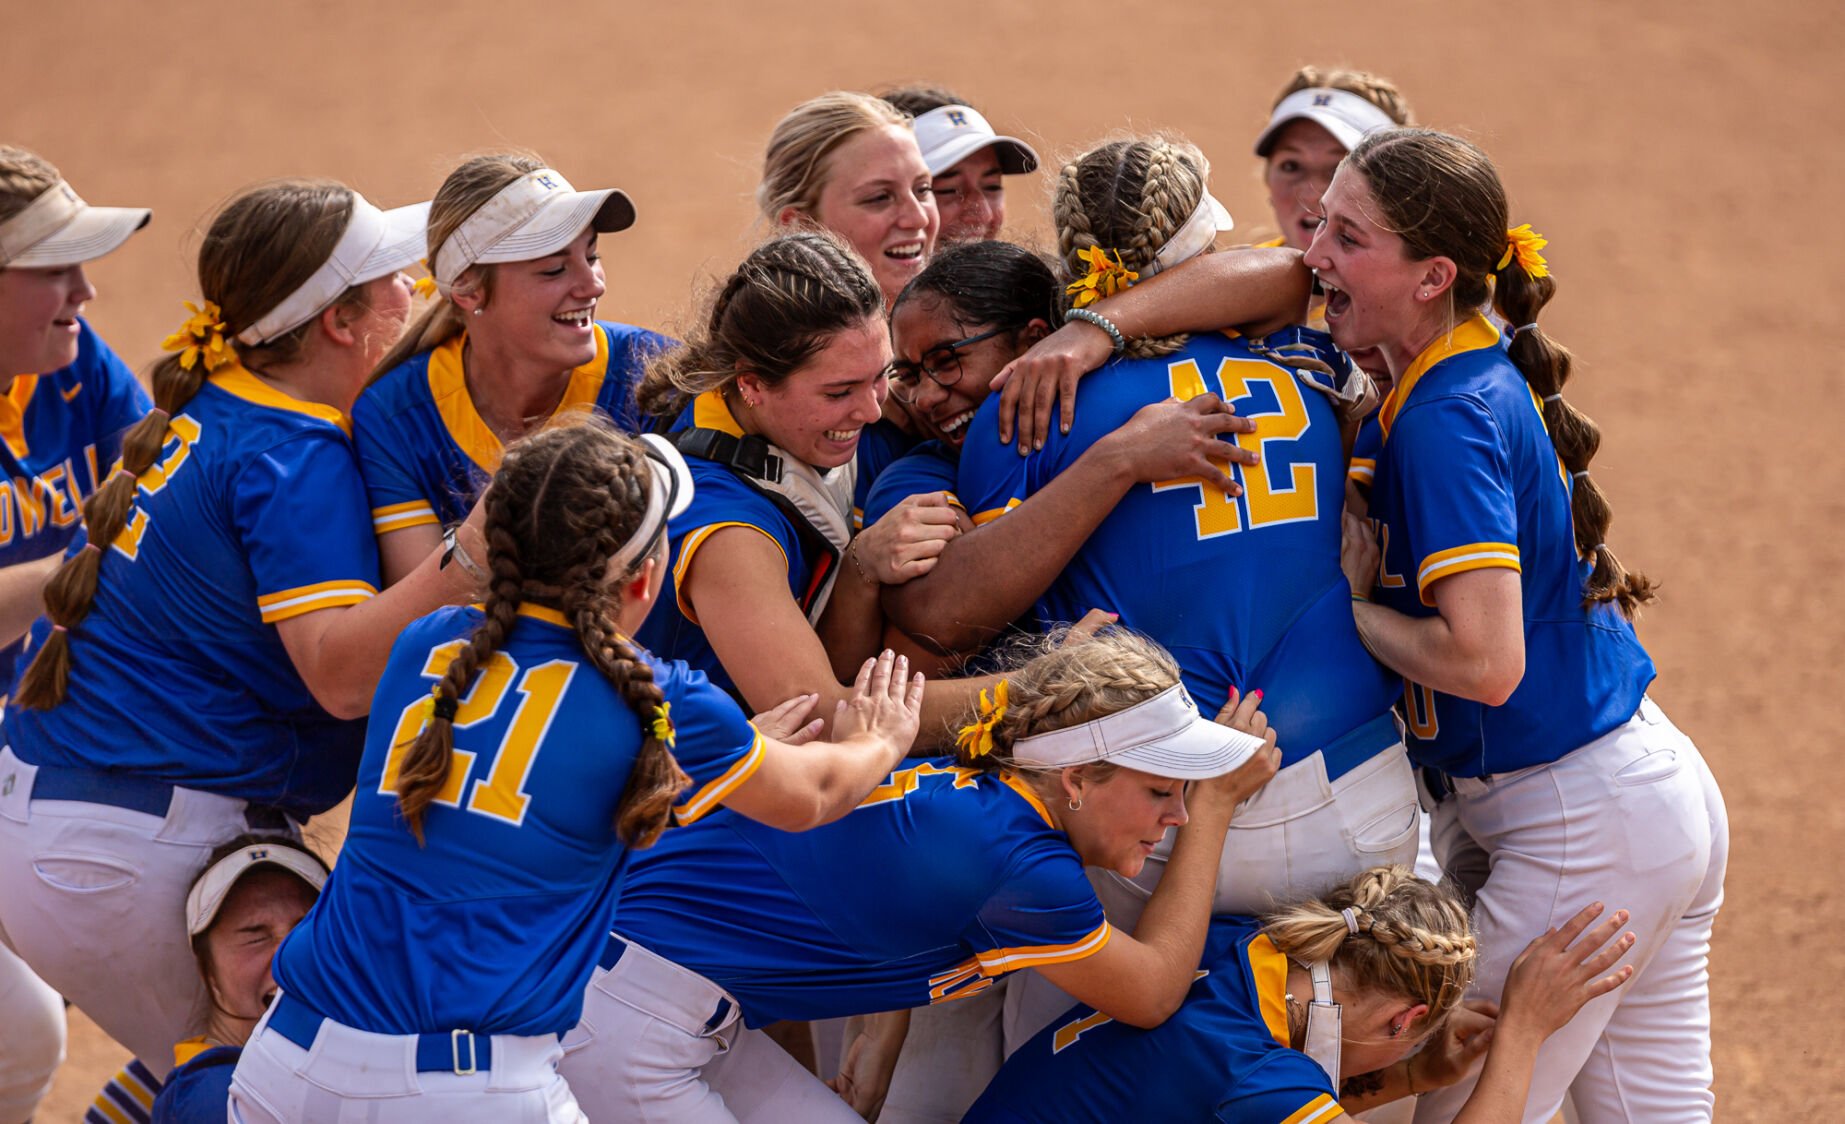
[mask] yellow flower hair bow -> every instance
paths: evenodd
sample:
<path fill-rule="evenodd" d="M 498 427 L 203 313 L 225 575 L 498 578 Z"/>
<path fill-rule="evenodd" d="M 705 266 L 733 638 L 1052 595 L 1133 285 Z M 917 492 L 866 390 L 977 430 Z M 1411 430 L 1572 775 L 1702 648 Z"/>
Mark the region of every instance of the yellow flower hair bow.
<path fill-rule="evenodd" d="M 1078 252 L 1078 257 L 1089 264 L 1089 273 L 1066 286 L 1066 293 L 1075 296 L 1074 306 L 1081 309 L 1099 299 L 1115 295 L 1139 279 L 1139 274 L 1124 267 L 1117 251 L 1111 261 L 1108 251 L 1099 246 L 1093 246 Z"/>
<path fill-rule="evenodd" d="M 413 284 L 413 291 L 420 297 L 434 299 L 438 294 L 438 286 L 428 261 L 420 262 L 428 275 L 418 279 Z"/>
<path fill-rule="evenodd" d="M 1008 702 L 1008 682 L 1003 679 L 996 684 L 991 700 L 985 688 L 979 694 L 979 716 L 975 722 L 960 729 L 957 739 L 957 745 L 966 751 L 969 758 L 978 758 L 990 754 L 994 747 L 993 732 L 1006 713 Z"/>
<path fill-rule="evenodd" d="M 202 360 L 208 374 L 236 361 L 236 352 L 224 335 L 226 326 L 220 318 L 220 309 L 212 301 L 204 301 L 202 307 L 187 300 L 184 305 L 191 315 L 182 327 L 162 342 L 163 351 L 180 352 L 180 366 L 189 371 Z"/>
<path fill-rule="evenodd" d="M 674 745 L 676 738 L 676 730 L 670 718 L 670 702 L 663 702 L 654 709 L 650 727 L 650 732 L 655 739 L 665 743 L 670 748 Z"/>
<path fill-rule="evenodd" d="M 1516 258 L 1520 268 L 1529 278 L 1536 279 L 1548 276 L 1549 272 L 1546 260 L 1539 251 L 1548 245 L 1548 240 L 1534 231 L 1529 223 L 1507 230 L 1507 248 L 1495 268 L 1495 272 L 1502 271 Z"/>

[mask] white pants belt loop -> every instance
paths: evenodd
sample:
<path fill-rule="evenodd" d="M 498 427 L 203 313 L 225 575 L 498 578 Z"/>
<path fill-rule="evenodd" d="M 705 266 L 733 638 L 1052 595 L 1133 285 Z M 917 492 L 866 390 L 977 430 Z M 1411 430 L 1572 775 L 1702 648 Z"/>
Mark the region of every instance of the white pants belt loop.
<path fill-rule="evenodd" d="M 729 993 L 702 976 L 613 933 L 601 962 L 607 973 L 603 980 L 607 989 L 641 999 L 649 1013 L 692 1036 L 710 1036 L 740 1018 L 740 1007 Z"/>

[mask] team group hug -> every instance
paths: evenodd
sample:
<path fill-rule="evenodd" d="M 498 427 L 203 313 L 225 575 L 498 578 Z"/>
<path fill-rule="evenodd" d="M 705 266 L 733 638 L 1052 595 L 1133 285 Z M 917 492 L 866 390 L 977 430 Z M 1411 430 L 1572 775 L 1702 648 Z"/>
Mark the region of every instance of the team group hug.
<path fill-rule="evenodd" d="M 764 240 L 719 278 L 677 339 L 598 316 L 635 204 L 521 151 L 466 158 L 424 203 L 384 210 L 341 182 L 296 179 L 243 189 L 207 221 L 182 322 L 140 380 L 122 357 L 156 354 L 150 340 L 106 343 L 80 314 L 97 293 L 84 269 L 148 223 L 148 210 L 88 205 L 40 154 L 0 145 L 0 675 L 0 1124 L 29 1119 L 63 1053 L 67 1002 L 136 1055 L 91 1107 L 89 1121 L 783 1122 L 1486 1121 L 1707 1121 L 1712 1115 L 1707 954 L 1728 852 L 1723 800 L 1698 750 L 1645 694 L 1656 672 L 1631 623 L 1654 589 L 1609 548 L 1610 501 L 1589 470 L 1601 433 L 1567 398 L 1572 358 L 1542 323 L 1557 280 L 1485 152 L 1423 126 L 1388 80 L 1304 67 L 1252 129 L 1279 236 L 1239 247 L 1202 151 L 1173 134 L 1121 136 L 1054 166 L 946 89 L 823 94 L 788 111 L 767 139 L 757 200 Z M 1047 178 L 1053 248 L 1004 241 L 1007 212 Z M 351 796 L 350 825 L 330 870 L 301 827 Z"/>

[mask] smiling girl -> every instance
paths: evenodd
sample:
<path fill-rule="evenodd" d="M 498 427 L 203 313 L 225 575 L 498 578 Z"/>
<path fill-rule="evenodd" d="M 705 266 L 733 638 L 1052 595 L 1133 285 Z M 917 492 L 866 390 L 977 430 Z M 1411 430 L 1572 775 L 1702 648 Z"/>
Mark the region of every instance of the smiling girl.
<path fill-rule="evenodd" d="M 496 467 L 503 445 L 570 411 L 595 410 L 630 432 L 639 426 L 633 395 L 645 362 L 670 342 L 645 329 L 593 319 L 605 285 L 597 237 L 632 226 L 636 212 L 625 194 L 615 188 L 576 192 L 565 178 L 529 152 L 473 156 L 448 176 L 431 204 L 426 247 L 438 298 L 383 360 L 353 412 L 354 437 L 365 478 L 387 585 L 415 566 L 467 512 Z M 477 571 L 481 563 L 462 547 L 449 552 L 461 567 Z"/>

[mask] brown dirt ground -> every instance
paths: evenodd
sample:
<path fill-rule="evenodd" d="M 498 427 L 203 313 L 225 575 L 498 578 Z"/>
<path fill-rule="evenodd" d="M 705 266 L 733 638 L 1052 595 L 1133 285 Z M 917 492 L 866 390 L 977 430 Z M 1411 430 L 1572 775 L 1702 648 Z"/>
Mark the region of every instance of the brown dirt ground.
<path fill-rule="evenodd" d="M 1302 61 L 1365 66 L 1397 78 L 1424 121 L 1467 133 L 1494 154 L 1514 195 L 1515 217 L 1547 233 L 1561 288 L 1545 325 L 1581 359 L 1571 394 L 1609 433 L 1595 472 L 1616 503 L 1618 550 L 1666 587 L 1642 631 L 1663 672 L 1654 694 L 1701 745 L 1727 792 L 1736 837 L 1713 963 L 1718 1087 L 1726 1120 L 1804 1119 L 1845 1102 L 1845 1071 L 1820 1052 L 1819 1004 L 1789 992 L 1783 959 L 1808 981 L 1845 977 L 1845 904 L 1823 872 L 1845 852 L 1842 805 L 1825 799 L 1824 722 L 1838 713 L 1842 540 L 1845 459 L 1826 382 L 1845 344 L 1837 316 L 1804 314 L 1845 245 L 1827 204 L 1845 175 L 1835 120 L 1842 25 L 1827 5 L 1707 0 L 1652 6 L 1565 0 L 1539 7 L 1412 3 L 1308 9 L 1272 1 L 1054 8 L 1012 0 L 945 0 L 913 10 L 829 0 L 795 6 L 619 5 L 560 0 L 540 6 L 337 0 L 292 6 L 105 2 L 9 7 L 0 85 L 0 137 L 47 154 L 92 202 L 153 205 L 156 224 L 96 268 L 95 323 L 132 362 L 146 360 L 192 291 L 188 263 L 203 216 L 240 185 L 280 175 L 334 175 L 388 205 L 428 196 L 460 153 L 517 144 L 539 150 L 580 185 L 621 184 L 638 202 L 641 224 L 604 244 L 610 287 L 603 315 L 672 328 L 701 279 L 735 261 L 754 229 L 750 200 L 762 142 L 780 112 L 812 93 L 922 77 L 947 83 L 1055 154 L 1114 130 L 1171 128 L 1217 158 L 1216 193 L 1253 229 L 1267 215 L 1249 145 L 1280 82 Z M 71 1058 L 41 1119 L 71 1121 L 122 1052 L 74 1015 Z M 1043 178 L 1013 189 L 1014 227 L 1042 234 Z M 1740 235 L 1753 205 L 1793 218 L 1788 244 Z"/>

